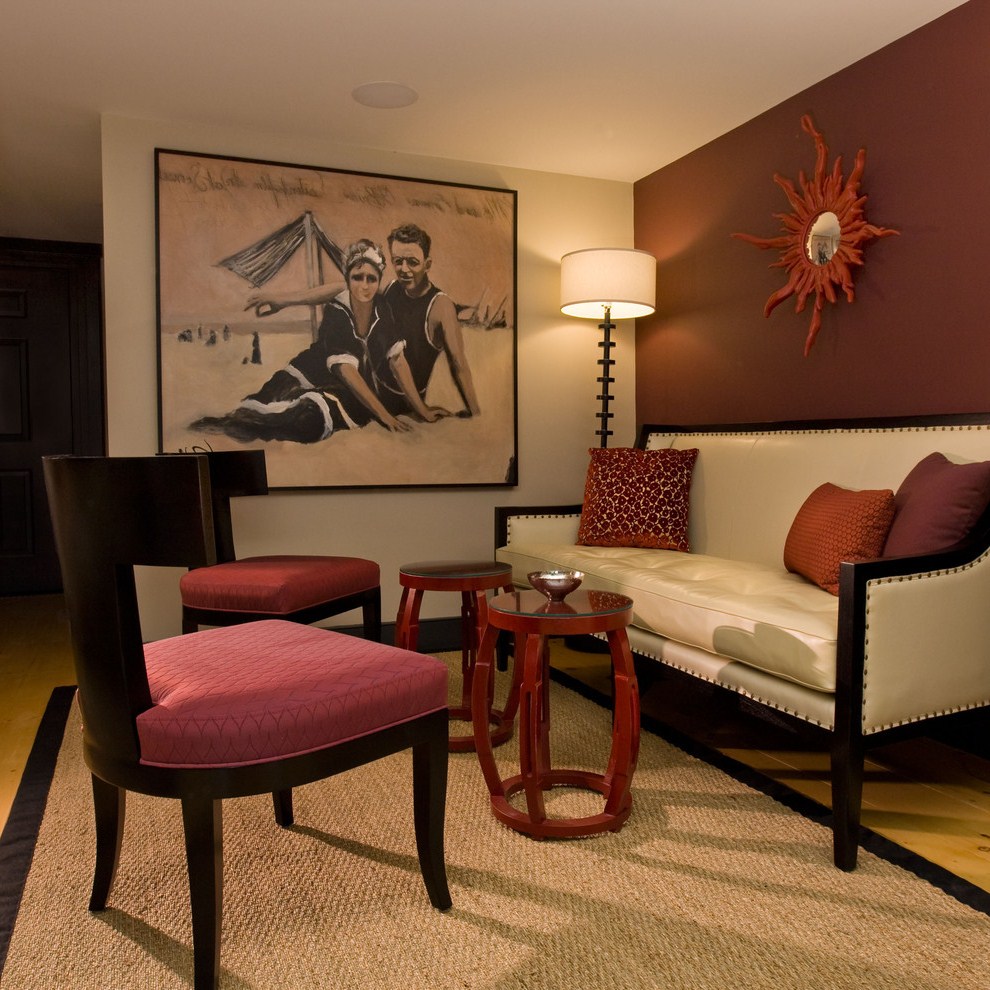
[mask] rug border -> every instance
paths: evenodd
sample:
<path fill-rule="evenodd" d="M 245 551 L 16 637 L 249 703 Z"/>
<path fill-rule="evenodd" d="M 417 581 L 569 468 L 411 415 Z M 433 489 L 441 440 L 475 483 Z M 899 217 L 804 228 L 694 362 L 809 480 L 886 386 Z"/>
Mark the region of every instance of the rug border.
<path fill-rule="evenodd" d="M 641 727 L 686 753 L 708 763 L 738 781 L 768 796 L 804 817 L 832 829 L 832 813 L 829 807 L 774 780 L 751 767 L 665 724 L 654 717 L 642 714 Z M 933 862 L 866 827 L 861 825 L 858 843 L 861 848 L 925 881 L 965 905 L 990 916 L 990 893 Z M 562 670 L 551 668 L 550 678 L 604 708 L 611 709 L 611 700 L 601 692 Z"/>
<path fill-rule="evenodd" d="M 4 829 L 0 837 L 0 977 L 3 970 L 44 813 L 71 706 L 76 692 L 76 686 L 61 686 L 53 689 L 40 723 Z"/>

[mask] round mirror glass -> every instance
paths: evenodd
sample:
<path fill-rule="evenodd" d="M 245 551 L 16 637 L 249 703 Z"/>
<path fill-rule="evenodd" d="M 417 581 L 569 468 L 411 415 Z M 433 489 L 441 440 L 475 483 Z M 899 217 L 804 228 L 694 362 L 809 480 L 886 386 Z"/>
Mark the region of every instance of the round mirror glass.
<path fill-rule="evenodd" d="M 838 217 L 833 212 L 827 211 L 819 214 L 809 229 L 805 250 L 808 259 L 814 264 L 818 266 L 827 264 L 839 248 L 841 233 Z"/>

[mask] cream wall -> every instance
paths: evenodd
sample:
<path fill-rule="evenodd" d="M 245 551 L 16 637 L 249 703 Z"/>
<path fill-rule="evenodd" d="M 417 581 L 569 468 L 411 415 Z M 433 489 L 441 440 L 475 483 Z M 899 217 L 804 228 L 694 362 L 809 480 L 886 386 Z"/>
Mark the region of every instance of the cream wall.
<path fill-rule="evenodd" d="M 108 443 L 112 455 L 148 454 L 157 451 L 157 390 L 154 168 L 155 147 L 254 158 L 513 189 L 518 191 L 518 354 L 519 484 L 516 488 L 283 492 L 260 498 L 239 500 L 234 509 L 238 553 L 309 552 L 364 556 L 377 560 L 382 567 L 383 617 L 391 620 L 398 606 L 397 567 L 411 560 L 490 557 L 493 549 L 493 506 L 580 500 L 589 446 L 596 445 L 598 330 L 594 322 L 564 318 L 559 312 L 559 258 L 568 251 L 597 246 L 633 246 L 632 185 L 464 162 L 385 153 L 288 135 L 105 115 L 102 122 Z M 635 350 L 631 320 L 617 330 L 614 444 L 631 444 L 635 435 Z M 178 633 L 177 573 L 143 573 L 139 579 L 145 638 Z M 423 617 L 455 615 L 460 605 L 455 596 L 427 595 Z M 340 616 L 340 624 L 354 623 L 358 615 Z"/>

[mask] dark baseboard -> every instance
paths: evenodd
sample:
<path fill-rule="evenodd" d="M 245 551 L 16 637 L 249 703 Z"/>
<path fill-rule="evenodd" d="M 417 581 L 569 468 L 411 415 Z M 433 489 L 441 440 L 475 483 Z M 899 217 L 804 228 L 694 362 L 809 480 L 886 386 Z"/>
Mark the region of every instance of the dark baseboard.
<path fill-rule="evenodd" d="M 928 737 L 984 759 L 990 760 L 990 713 L 984 708 L 977 710 L 955 713 L 933 721 L 923 734 Z"/>
<path fill-rule="evenodd" d="M 461 621 L 459 617 L 424 619 L 420 621 L 417 651 L 424 653 L 435 653 L 461 649 Z M 389 622 L 382 625 L 382 643 L 393 644 L 395 637 L 395 622 Z M 335 631 L 359 637 L 363 635 L 363 629 L 359 624 L 343 627 L 332 627 Z"/>

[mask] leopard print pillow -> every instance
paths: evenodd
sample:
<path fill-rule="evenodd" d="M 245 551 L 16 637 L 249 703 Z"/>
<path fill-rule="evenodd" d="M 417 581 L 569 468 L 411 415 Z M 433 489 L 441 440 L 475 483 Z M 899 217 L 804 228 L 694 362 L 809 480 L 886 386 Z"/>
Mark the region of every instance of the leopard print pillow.
<path fill-rule="evenodd" d="M 688 528 L 690 486 L 698 448 L 643 450 L 632 448 L 591 448 L 577 543 L 590 546 L 635 547 L 689 551 Z"/>

